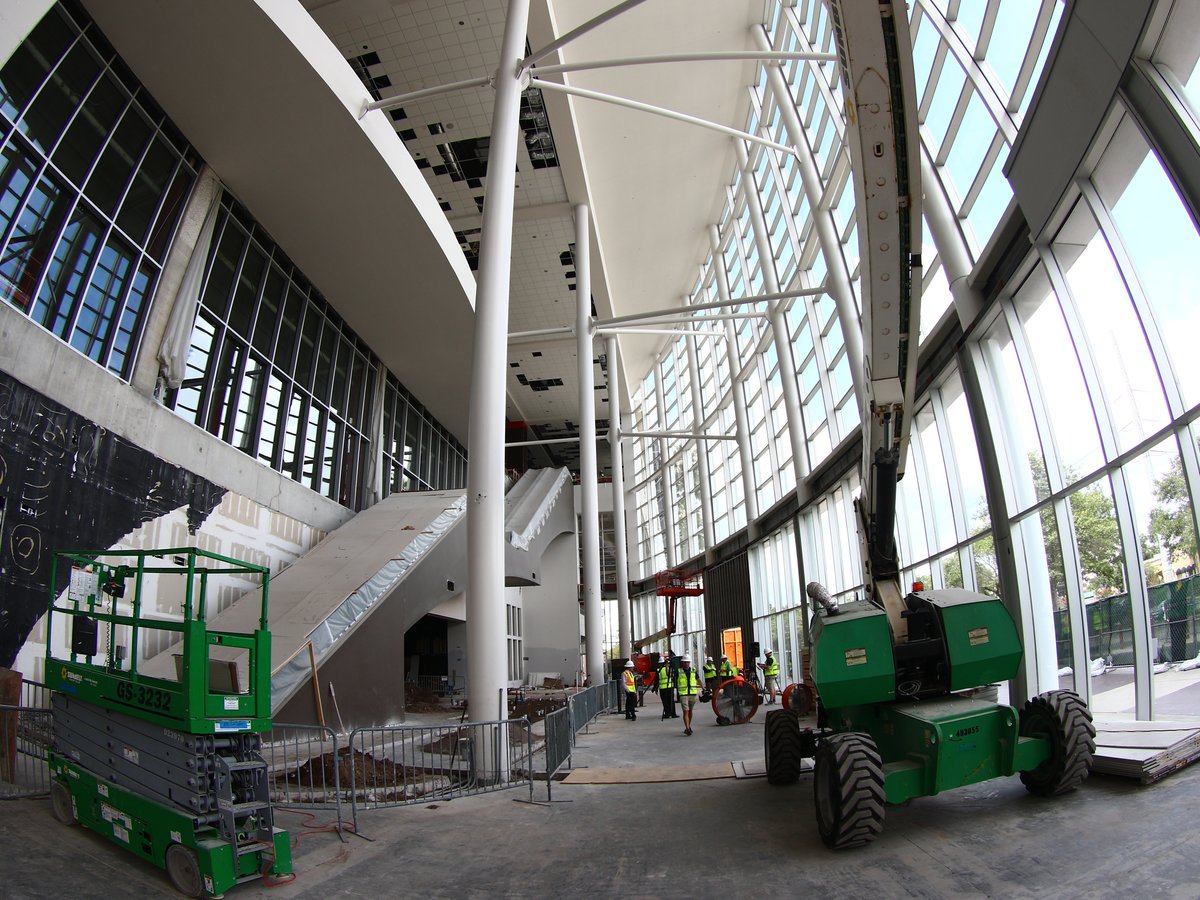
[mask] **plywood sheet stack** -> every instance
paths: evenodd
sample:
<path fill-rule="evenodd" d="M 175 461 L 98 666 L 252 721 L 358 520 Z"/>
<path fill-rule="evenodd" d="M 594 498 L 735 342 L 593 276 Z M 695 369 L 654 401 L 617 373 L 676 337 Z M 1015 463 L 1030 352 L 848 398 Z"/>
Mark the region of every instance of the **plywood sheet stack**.
<path fill-rule="evenodd" d="M 1188 765 L 1200 757 L 1200 723 L 1129 721 L 1097 721 L 1096 757 L 1091 771 L 1139 779 L 1144 784 L 1150 784 Z"/>

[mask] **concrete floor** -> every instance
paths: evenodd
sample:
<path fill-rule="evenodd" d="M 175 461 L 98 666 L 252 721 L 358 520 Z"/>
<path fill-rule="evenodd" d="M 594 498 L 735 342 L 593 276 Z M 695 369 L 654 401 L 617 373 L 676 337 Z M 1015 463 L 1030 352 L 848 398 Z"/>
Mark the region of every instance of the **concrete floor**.
<path fill-rule="evenodd" d="M 794 896 L 818 890 L 824 896 L 856 898 L 1200 898 L 1199 765 L 1152 786 L 1096 775 L 1073 794 L 1050 800 L 1034 798 L 1015 776 L 888 808 L 882 837 L 863 849 L 834 853 L 821 845 L 813 819 L 811 775 L 791 787 L 772 787 L 762 778 L 640 784 L 553 784 L 554 803 L 529 805 L 522 790 L 359 814 L 360 837 L 305 833 L 306 817 L 281 810 L 278 821 L 293 832 L 297 879 L 285 886 L 241 885 L 226 896 L 236 898 L 619 897 L 745 898 Z M 0 804 L 0 898 L 173 897 L 164 873 L 89 832 L 57 824 L 44 800 Z M 717 727 L 710 708 L 699 709 L 694 736 L 684 737 L 679 719 L 662 721 L 650 702 L 634 723 L 617 716 L 602 717 L 579 740 L 574 766 L 595 768 L 693 765 L 734 760 L 761 761 L 764 711 L 745 726 Z M 545 801 L 546 784 L 538 783 L 534 799 Z"/>

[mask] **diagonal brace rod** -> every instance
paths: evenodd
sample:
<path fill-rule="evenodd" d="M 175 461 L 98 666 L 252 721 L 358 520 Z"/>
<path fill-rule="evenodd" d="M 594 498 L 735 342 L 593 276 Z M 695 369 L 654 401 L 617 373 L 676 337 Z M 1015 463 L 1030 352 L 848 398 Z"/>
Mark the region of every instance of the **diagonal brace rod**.
<path fill-rule="evenodd" d="M 795 154 L 795 150 L 791 147 L 768 140 L 749 133 L 714 122 L 664 108 L 600 92 L 544 80 L 537 78 L 530 78 L 530 84 L 537 87 L 581 97 L 606 102 L 692 124 L 769 147 L 788 154 Z"/>

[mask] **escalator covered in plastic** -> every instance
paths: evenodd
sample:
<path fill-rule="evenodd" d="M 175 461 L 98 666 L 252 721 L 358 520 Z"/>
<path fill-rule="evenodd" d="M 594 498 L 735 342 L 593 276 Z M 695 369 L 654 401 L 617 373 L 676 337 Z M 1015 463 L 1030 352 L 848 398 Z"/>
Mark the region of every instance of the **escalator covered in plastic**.
<path fill-rule="evenodd" d="M 350 520 L 270 580 L 270 603 L 272 710 L 276 722 L 314 723 L 321 719 L 336 730 L 399 721 L 404 709 L 404 634 L 419 619 L 440 607 L 449 616 L 465 617 L 464 593 L 467 588 L 466 495 L 461 490 L 394 494 Z M 527 471 L 506 495 L 505 543 L 506 585 L 538 585 L 541 556 L 552 539 L 575 528 L 573 485 L 568 469 Z M 234 629 L 257 612 L 239 600 L 212 620 L 214 629 Z"/>

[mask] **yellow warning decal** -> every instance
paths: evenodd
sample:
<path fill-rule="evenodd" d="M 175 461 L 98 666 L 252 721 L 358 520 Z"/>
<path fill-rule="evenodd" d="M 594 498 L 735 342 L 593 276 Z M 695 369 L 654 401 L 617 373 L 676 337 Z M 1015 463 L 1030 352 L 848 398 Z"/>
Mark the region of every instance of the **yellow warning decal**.
<path fill-rule="evenodd" d="M 854 649 L 849 649 L 845 651 L 845 662 L 847 666 L 853 666 L 867 664 L 867 654 L 865 648 L 856 648 Z"/>
<path fill-rule="evenodd" d="M 968 632 L 969 644 L 973 646 L 990 643 L 988 628 L 982 627 L 973 629 Z"/>

